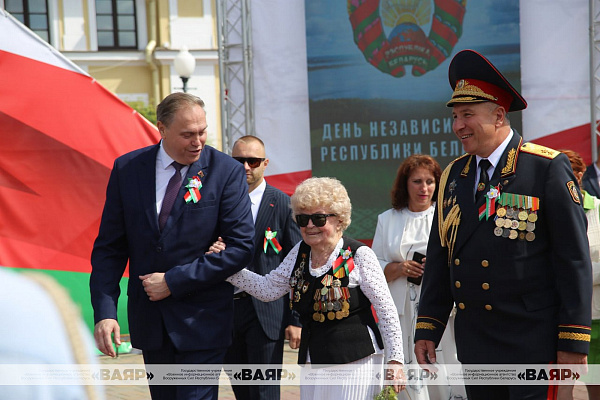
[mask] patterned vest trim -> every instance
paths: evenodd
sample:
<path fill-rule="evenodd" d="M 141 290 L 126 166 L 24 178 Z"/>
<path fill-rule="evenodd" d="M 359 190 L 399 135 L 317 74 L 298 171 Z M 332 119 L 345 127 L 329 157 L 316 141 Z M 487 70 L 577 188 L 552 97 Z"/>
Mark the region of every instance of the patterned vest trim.
<path fill-rule="evenodd" d="M 370 302 L 359 287 L 353 288 L 348 288 L 349 279 L 347 275 L 341 278 L 341 288 L 348 290 L 350 295 L 348 300 L 349 306 L 347 316 L 340 319 L 336 318 L 316 318 L 315 314 L 327 315 L 328 311 L 321 312 L 316 310 L 315 299 L 324 286 L 322 279 L 327 275 L 333 276 L 333 267 L 321 277 L 313 277 L 307 267 L 301 266 L 303 259 L 306 266 L 310 255 L 310 247 L 303 241 L 300 246 L 296 263 L 291 275 L 290 282 L 296 283 L 301 276 L 302 285 L 292 286 L 293 297 L 290 303 L 291 308 L 299 313 L 303 328 L 298 357 L 298 363 L 302 365 L 306 363 L 308 350 L 310 350 L 311 364 L 343 364 L 352 362 L 370 355 L 375 352 L 367 326 L 374 332 L 379 348 L 384 349 L 382 337 L 374 318 Z M 364 244 L 356 240 L 344 237 L 343 250 L 349 247 L 353 254 Z M 300 289 L 305 285 L 307 289 L 303 293 Z"/>

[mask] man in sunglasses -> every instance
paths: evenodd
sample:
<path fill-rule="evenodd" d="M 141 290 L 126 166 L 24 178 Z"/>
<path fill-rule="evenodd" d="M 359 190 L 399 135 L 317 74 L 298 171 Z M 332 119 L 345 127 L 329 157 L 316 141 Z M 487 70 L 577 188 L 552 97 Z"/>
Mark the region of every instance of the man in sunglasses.
<path fill-rule="evenodd" d="M 267 184 L 264 178 L 264 172 L 269 162 L 265 155 L 264 143 L 256 136 L 243 136 L 235 142 L 232 151 L 232 157 L 244 165 L 255 226 L 255 249 L 252 262 L 247 268 L 262 275 L 268 274 L 272 270 L 278 267 L 293 246 L 302 239 L 299 229 L 292 217 L 289 196 L 272 186 Z M 290 347 L 295 348 L 299 346 L 301 329 L 297 314 L 292 315 L 289 308 L 289 300 L 285 296 L 273 302 L 261 302 L 237 288 L 234 297 L 234 332 L 233 343 L 229 349 L 225 360 L 226 364 L 267 364 L 282 365 L 284 338 L 289 340 Z M 233 385 L 233 390 L 237 399 L 280 399 L 280 388 L 276 385 Z"/>

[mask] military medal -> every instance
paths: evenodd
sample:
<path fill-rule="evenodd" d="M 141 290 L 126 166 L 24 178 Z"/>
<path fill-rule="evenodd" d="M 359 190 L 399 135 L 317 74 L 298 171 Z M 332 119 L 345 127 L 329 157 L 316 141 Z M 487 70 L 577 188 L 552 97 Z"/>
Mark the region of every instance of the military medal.
<path fill-rule="evenodd" d="M 295 269 L 289 281 L 290 287 L 290 301 L 289 305 L 292 310 L 294 302 L 299 302 L 301 297 L 301 293 L 306 293 L 307 289 L 308 291 L 309 282 L 304 280 L 302 277 L 304 272 L 304 268 L 306 264 L 307 254 L 303 252 L 301 255 L 302 259 L 298 268 Z"/>
<path fill-rule="evenodd" d="M 532 232 L 528 232 L 525 237 L 527 241 L 533 241 L 535 238 L 535 234 Z"/>
<path fill-rule="evenodd" d="M 307 289 L 308 291 L 309 282 L 304 282 L 304 284 L 302 286 L 302 293 L 306 293 Z"/>
<path fill-rule="evenodd" d="M 537 220 L 537 214 L 535 213 L 531 213 L 530 215 L 529 213 L 528 220 L 530 222 L 536 222 Z"/>
<path fill-rule="evenodd" d="M 445 208 L 452 207 L 455 203 L 456 201 L 456 197 L 454 196 L 454 192 L 457 188 L 457 184 L 456 180 L 451 181 L 448 186 L 449 193 L 449 197 L 445 198 L 443 201 L 443 208 Z"/>
<path fill-rule="evenodd" d="M 339 300 L 335 300 L 333 303 L 333 311 L 339 312 L 342 308 L 342 306 Z"/>
<path fill-rule="evenodd" d="M 537 210 L 539 210 L 539 198 L 525 195 L 503 192 L 497 197 L 498 206 L 496 224 L 494 231 L 495 236 L 500 236 L 496 228 L 504 228 L 501 236 L 506 238 L 532 241 L 536 238 L 534 232 L 537 219 Z"/>

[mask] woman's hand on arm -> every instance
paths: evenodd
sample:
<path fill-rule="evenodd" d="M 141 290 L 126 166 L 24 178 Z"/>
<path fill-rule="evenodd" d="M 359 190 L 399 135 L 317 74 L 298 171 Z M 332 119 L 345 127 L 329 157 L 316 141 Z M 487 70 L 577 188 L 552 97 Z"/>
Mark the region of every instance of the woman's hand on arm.
<path fill-rule="evenodd" d="M 225 250 L 226 246 L 226 245 L 222 237 L 219 236 L 216 242 L 215 242 L 209 247 L 209 251 L 205 252 L 206 255 L 214 253 L 220 253 L 220 252 Z"/>
<path fill-rule="evenodd" d="M 406 388 L 406 377 L 403 368 L 403 364 L 397 361 L 388 361 L 386 372 L 386 380 L 390 381 L 391 385 L 396 393 L 398 393 Z"/>
<path fill-rule="evenodd" d="M 395 262 L 391 262 L 387 264 L 384 270 L 384 274 L 387 282 L 391 282 L 401 277 L 410 277 L 417 278 L 423 275 L 424 269 L 424 263 L 422 264 L 412 260 L 406 260 L 408 261 Z"/>

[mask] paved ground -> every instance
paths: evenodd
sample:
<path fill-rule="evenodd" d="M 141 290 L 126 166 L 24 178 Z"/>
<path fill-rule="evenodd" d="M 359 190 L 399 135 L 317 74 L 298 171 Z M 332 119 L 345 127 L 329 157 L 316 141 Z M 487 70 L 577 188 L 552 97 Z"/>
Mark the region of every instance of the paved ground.
<path fill-rule="evenodd" d="M 107 385 L 105 391 L 107 400 L 151 400 L 148 385 L 133 385 L 129 386 Z M 101 363 L 110 364 L 143 364 L 142 356 L 137 351 L 130 354 L 121 354 L 118 358 L 114 359 L 103 355 L 99 357 Z M 285 385 L 281 387 L 281 400 L 300 400 L 300 393 L 299 386 Z M 236 400 L 230 385 L 221 385 L 219 389 L 219 400 Z M 296 364 L 297 360 L 297 350 L 291 350 L 286 342 L 284 354 L 284 364 Z"/>
<path fill-rule="evenodd" d="M 138 385 L 124 386 L 110 385 L 106 387 L 106 400 L 151 400 L 150 397 L 148 386 Z M 116 360 L 105 356 L 100 356 L 100 363 L 111 364 L 117 363 L 122 364 L 143 364 L 142 358 L 139 353 L 134 352 L 130 354 L 122 354 Z M 300 399 L 300 394 L 299 386 L 294 386 L 286 385 L 281 387 L 281 400 L 296 400 Z M 284 354 L 284 364 L 295 364 L 297 360 L 297 350 L 291 350 L 286 342 Z M 219 400 L 234 400 L 235 398 L 230 385 L 222 385 L 219 389 Z M 576 385 L 574 392 L 574 400 L 588 400 L 587 393 L 584 385 Z"/>

